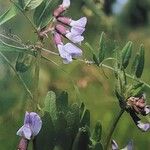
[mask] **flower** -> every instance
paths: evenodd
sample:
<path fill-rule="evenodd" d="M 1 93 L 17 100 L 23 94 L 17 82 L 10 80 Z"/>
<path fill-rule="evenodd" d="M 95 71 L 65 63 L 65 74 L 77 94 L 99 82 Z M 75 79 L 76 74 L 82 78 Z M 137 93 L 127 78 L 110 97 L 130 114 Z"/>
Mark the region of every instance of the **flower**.
<path fill-rule="evenodd" d="M 24 120 L 24 125 L 17 131 L 17 135 L 18 135 L 26 139 L 30 140 L 30 139 L 35 137 L 39 132 L 41 129 L 42 125 L 42 121 L 40 117 L 37 113 L 33 112 L 26 112 Z"/>
<path fill-rule="evenodd" d="M 77 20 L 74 20 L 68 17 L 63 16 L 63 12 L 67 10 L 70 6 L 70 0 L 63 0 L 62 4 L 57 7 L 54 11 L 53 14 L 54 18 L 53 22 L 53 26 L 48 27 L 43 29 L 39 34 L 42 38 L 47 35 L 48 32 L 52 32 L 54 36 L 53 35 L 54 42 L 56 46 L 58 49 L 60 55 L 63 59 L 63 62 L 66 64 L 72 62 L 73 58 L 76 58 L 81 56 L 82 55 L 82 51 L 77 45 L 73 45 L 75 44 L 79 44 L 79 46 L 84 39 L 84 36 L 82 35 L 85 30 L 85 27 L 87 23 L 87 18 L 85 17 L 83 17 Z M 62 36 L 71 41 L 68 43 L 64 44 L 62 40 Z M 72 44 L 73 42 L 74 44 Z"/>
<path fill-rule="evenodd" d="M 71 18 L 67 17 L 61 17 L 63 16 L 59 17 L 58 16 L 57 20 L 62 23 L 68 25 L 72 27 L 78 27 L 85 28 L 85 27 L 87 23 L 87 18 L 85 17 L 83 17 L 78 20 L 72 20 Z"/>
<path fill-rule="evenodd" d="M 74 43 L 79 43 L 84 40 L 84 37 L 80 35 L 84 32 L 82 29 L 81 30 L 76 28 L 75 30 L 75 28 L 73 29 L 72 27 L 70 32 L 67 28 L 60 24 L 58 24 L 55 26 L 56 32 L 57 32 L 64 36 Z"/>
<path fill-rule="evenodd" d="M 139 114 L 145 116 L 149 114 L 150 112 L 150 106 L 146 104 L 146 97 L 143 93 L 142 96 L 138 97 L 132 97 L 128 98 L 127 103 L 128 111 L 134 122 L 140 130 L 141 130 L 145 132 L 150 130 L 150 123 L 142 123 L 140 118 L 137 115 Z"/>
<path fill-rule="evenodd" d="M 69 8 L 70 4 L 70 0 L 63 0 L 62 4 L 60 5 L 59 6 L 59 7 L 55 9 L 53 13 L 54 17 L 56 17 L 56 18 L 62 14 L 65 10 Z"/>
<path fill-rule="evenodd" d="M 133 141 L 131 141 L 133 140 L 129 141 L 126 147 L 121 150 L 132 150 L 133 148 Z M 112 142 L 112 150 L 119 150 L 119 147 L 115 140 L 112 140 L 111 144 Z"/>
<path fill-rule="evenodd" d="M 73 61 L 71 60 L 74 58 L 80 57 L 82 54 L 82 50 L 76 46 L 71 43 L 68 43 L 64 45 L 62 41 L 61 35 L 59 33 L 55 32 L 54 35 L 54 41 L 58 49 L 59 53 L 61 57 L 62 59 L 63 57 L 63 61 L 66 65 L 67 64 Z"/>

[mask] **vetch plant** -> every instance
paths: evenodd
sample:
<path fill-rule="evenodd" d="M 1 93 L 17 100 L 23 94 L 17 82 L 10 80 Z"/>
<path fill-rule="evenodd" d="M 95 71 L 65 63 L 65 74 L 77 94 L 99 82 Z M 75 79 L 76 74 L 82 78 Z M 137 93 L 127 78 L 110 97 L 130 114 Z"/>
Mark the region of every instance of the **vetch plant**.
<path fill-rule="evenodd" d="M 144 56 L 144 46 L 141 44 L 138 52 L 134 58 L 132 55 L 132 50 L 133 44 L 130 40 L 121 50 L 115 47 L 112 56 L 108 55 L 107 46 L 104 32 L 102 32 L 99 42 L 98 50 L 94 49 L 89 43 L 85 43 L 84 51 L 89 49 L 93 57 L 89 60 L 82 58 L 81 44 L 84 40 L 83 32 L 86 30 L 87 18 L 82 16 L 79 20 L 74 20 L 64 14 L 71 5 L 70 0 L 14 0 L 16 1 L 11 0 L 11 7 L 4 14 L 0 16 L 0 26 L 19 14 L 23 15 L 31 26 L 36 36 L 37 40 L 36 42 L 23 42 L 21 39 L 17 40 L 6 35 L 0 33 L 0 55 L 11 68 L 27 93 L 30 99 L 29 104 L 31 107 L 25 115 L 23 126 L 16 132 L 21 138 L 18 145 L 18 150 L 27 150 L 29 142 L 33 145 L 33 150 L 107 150 L 112 146 L 113 150 L 120 149 L 114 140 L 111 142 L 114 131 L 123 113 L 128 113 L 131 117 L 138 128 L 143 131 L 149 131 L 150 127 L 150 123 L 143 123 L 138 115 L 147 116 L 150 112 L 150 107 L 146 102 L 145 91 L 144 87 L 150 88 L 150 85 L 142 80 L 141 78 L 144 68 L 145 57 Z M 68 64 L 72 62 L 75 59 L 80 57 L 77 61 L 95 66 L 103 71 L 103 72 L 106 77 L 105 68 L 113 71 L 115 78 L 114 88 L 115 88 L 114 92 L 118 101 L 120 112 L 116 116 L 108 129 L 108 133 L 103 137 L 101 121 L 97 121 L 94 127 L 91 130 L 91 115 L 89 110 L 83 102 L 69 104 L 68 92 L 64 91 L 58 94 L 52 91 L 48 92 L 43 103 L 44 104 L 39 104 L 39 79 L 40 65 L 43 60 L 54 63 L 59 66 L 59 65 L 47 57 L 53 55 L 59 58 L 63 59 L 63 63 Z M 33 87 L 28 87 L 22 76 L 23 73 L 27 72 L 31 67 L 34 75 L 31 80 Z M 16 52 L 18 54 L 15 65 L 5 56 L 4 52 Z M 45 40 L 46 38 L 51 39 L 59 53 L 44 48 L 46 47 Z M 129 143 L 124 149 L 132 150 L 134 145 L 130 141 Z M 27 15 L 29 11 L 33 12 L 32 19 Z M 89 1 L 84 1 L 85 3 L 94 4 Z M 107 61 L 112 61 L 108 66 Z M 50 35 L 53 38 L 49 38 Z M 131 57 L 133 61 L 131 62 Z"/>

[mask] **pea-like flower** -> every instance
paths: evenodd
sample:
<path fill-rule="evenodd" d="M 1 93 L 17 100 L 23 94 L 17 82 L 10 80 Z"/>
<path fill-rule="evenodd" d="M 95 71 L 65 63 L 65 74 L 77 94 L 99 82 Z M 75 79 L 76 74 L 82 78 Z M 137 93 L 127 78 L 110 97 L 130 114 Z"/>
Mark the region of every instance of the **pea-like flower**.
<path fill-rule="evenodd" d="M 28 140 L 30 140 L 30 139 L 35 137 L 40 131 L 42 126 L 42 121 L 40 117 L 37 113 L 33 112 L 26 112 L 24 120 L 24 125 L 17 131 L 17 135 L 18 135 Z"/>
<path fill-rule="evenodd" d="M 77 58 L 81 56 L 82 54 L 82 50 L 76 46 L 71 43 L 68 43 L 64 45 L 62 42 L 61 37 L 61 35 L 60 34 L 56 32 L 55 34 L 54 32 L 54 41 L 57 46 L 60 56 L 63 58 L 63 62 L 66 64 L 70 63 L 70 61 L 71 63 L 73 58 Z"/>
<path fill-rule="evenodd" d="M 71 62 L 72 62 L 73 58 L 76 58 L 81 56 L 82 54 L 82 50 L 77 46 L 80 46 L 82 41 L 84 40 L 84 36 L 82 35 L 85 30 L 85 27 L 87 23 L 87 18 L 85 17 L 83 17 L 77 20 L 74 20 L 68 17 L 64 16 L 63 17 L 63 12 L 67 10 L 69 8 L 70 4 L 70 0 L 63 0 L 62 4 L 60 5 L 54 10 L 53 15 L 55 19 L 54 20 L 54 24 L 52 28 L 51 25 L 49 29 L 49 27 L 42 29 L 39 35 L 43 38 L 44 36 L 48 37 L 47 33 L 51 31 L 53 34 L 54 42 L 56 46 L 58 49 L 60 56 L 63 60 L 64 63 L 67 64 Z M 65 44 L 63 42 L 62 36 L 63 37 L 69 40 L 69 42 Z M 77 45 L 74 45 L 75 44 Z"/>
<path fill-rule="evenodd" d="M 129 141 L 126 147 L 120 150 L 133 150 L 133 141 L 131 141 L 133 140 Z M 112 143 L 112 150 L 119 150 L 119 147 L 115 140 L 112 140 L 111 145 Z"/>
<path fill-rule="evenodd" d="M 144 94 L 140 97 L 132 97 L 128 98 L 127 103 L 128 111 L 134 122 L 140 130 L 145 131 L 149 131 L 150 129 L 150 123 L 145 123 L 141 122 L 141 120 L 138 116 L 138 114 L 145 116 L 149 114 L 150 112 L 150 106 L 146 104 L 146 97 Z"/>

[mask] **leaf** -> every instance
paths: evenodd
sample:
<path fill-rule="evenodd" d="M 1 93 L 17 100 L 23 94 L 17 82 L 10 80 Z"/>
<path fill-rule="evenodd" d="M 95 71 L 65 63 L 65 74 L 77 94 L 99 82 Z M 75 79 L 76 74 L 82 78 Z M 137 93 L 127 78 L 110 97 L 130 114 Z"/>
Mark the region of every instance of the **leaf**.
<path fill-rule="evenodd" d="M 104 60 L 105 56 L 104 42 L 104 34 L 105 36 L 104 32 L 102 32 L 100 37 L 99 48 L 99 63 L 100 63 Z"/>
<path fill-rule="evenodd" d="M 93 149 L 94 150 L 103 150 L 103 147 L 101 143 L 99 142 L 97 143 L 96 143 Z"/>
<path fill-rule="evenodd" d="M 79 116 L 81 118 L 85 109 L 85 104 L 82 102 L 80 107 Z"/>
<path fill-rule="evenodd" d="M 44 111 L 49 112 L 52 119 L 53 123 L 57 120 L 57 111 L 56 100 L 56 96 L 54 92 L 53 91 L 49 91 L 47 94 L 46 98 L 45 99 L 44 103 L 45 107 L 44 105 Z"/>
<path fill-rule="evenodd" d="M 0 25 L 1 25 L 8 21 L 14 17 L 18 14 L 18 10 L 13 4 L 5 13 L 0 16 Z"/>
<path fill-rule="evenodd" d="M 122 65 L 124 68 L 124 69 L 128 66 L 130 58 L 131 58 L 132 50 L 132 42 L 129 41 L 124 47 L 122 50 Z"/>
<path fill-rule="evenodd" d="M 35 10 L 33 18 L 35 25 L 40 29 L 46 26 L 51 20 L 53 15 L 53 11 L 58 5 L 60 1 L 61 0 L 44 0 Z"/>
<path fill-rule="evenodd" d="M 97 142 L 99 142 L 101 140 L 102 128 L 101 123 L 98 121 L 95 126 L 92 136 L 92 139 Z"/>
<path fill-rule="evenodd" d="M 67 110 L 68 112 L 68 93 L 64 91 L 63 91 L 57 99 L 57 105 L 58 111 L 61 111 L 65 113 Z"/>
<path fill-rule="evenodd" d="M 87 108 L 85 111 L 85 113 L 84 111 L 82 118 L 81 116 L 80 125 L 81 127 L 90 126 L 90 112 Z"/>
<path fill-rule="evenodd" d="M 139 60 L 136 71 L 136 77 L 139 78 L 140 78 L 143 72 L 144 66 L 145 56 L 144 58 L 145 51 L 143 45 L 140 46 L 139 55 Z"/>
<path fill-rule="evenodd" d="M 134 74 L 136 73 L 134 72 L 136 72 L 139 60 L 139 54 L 137 53 L 133 61 L 131 68 L 131 73 Z"/>
<path fill-rule="evenodd" d="M 31 55 L 24 53 L 19 53 L 16 63 L 15 67 L 16 69 L 16 71 L 23 73 L 27 71 L 31 66 L 33 58 Z"/>
<path fill-rule="evenodd" d="M 1 40 L 0 41 L 0 51 L 4 51 L 13 52 L 23 52 L 34 55 L 32 51 L 28 48 L 22 47 L 17 47 L 6 43 Z"/>
<path fill-rule="evenodd" d="M 89 139 L 89 135 L 87 130 L 85 129 L 87 128 L 80 128 L 77 134 L 73 143 L 72 150 L 87 150 L 88 149 Z"/>
<path fill-rule="evenodd" d="M 28 9 L 34 9 L 40 5 L 43 1 L 44 0 L 18 0 L 18 3 L 23 10 Z"/>
<path fill-rule="evenodd" d="M 37 150 L 43 150 L 41 149 L 45 150 L 52 149 L 54 148 L 55 138 L 56 138 L 55 135 L 54 125 L 53 124 L 49 113 L 47 112 L 45 112 L 44 116 L 42 118 L 42 128 L 38 135 L 36 137 L 34 141 L 34 149 Z"/>
<path fill-rule="evenodd" d="M 98 67 L 99 65 L 99 61 L 96 55 L 96 54 L 93 53 L 93 60 Z"/>

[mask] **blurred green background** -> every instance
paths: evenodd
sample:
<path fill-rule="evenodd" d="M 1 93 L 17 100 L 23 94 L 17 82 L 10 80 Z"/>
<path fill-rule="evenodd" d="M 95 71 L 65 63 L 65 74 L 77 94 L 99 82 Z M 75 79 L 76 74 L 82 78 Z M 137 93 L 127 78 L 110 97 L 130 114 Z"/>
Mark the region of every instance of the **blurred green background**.
<path fill-rule="evenodd" d="M 111 55 L 116 46 L 122 48 L 128 40 L 133 41 L 134 47 L 134 55 L 136 52 L 140 44 L 143 43 L 145 47 L 145 56 L 146 60 L 144 73 L 142 78 L 145 82 L 150 83 L 150 79 L 149 75 L 150 69 L 150 62 L 149 58 L 150 52 L 149 50 L 150 46 L 150 0 L 75 0 L 71 0 L 71 7 L 66 14 L 74 19 L 77 19 L 82 16 L 86 16 L 88 19 L 88 23 L 85 34 L 85 41 L 91 44 L 95 49 L 98 48 L 99 38 L 102 31 L 104 31 L 106 35 L 106 47 L 109 51 L 108 55 Z M 109 78 L 107 79 L 100 68 L 77 61 L 75 61 L 71 64 L 67 65 L 63 65 L 61 60 L 57 57 L 49 54 L 49 58 L 58 64 L 51 63 L 44 60 L 42 62 L 40 71 L 39 94 L 39 98 L 41 106 L 43 105 L 43 100 L 48 90 L 52 90 L 59 93 L 60 90 L 65 90 L 69 93 L 70 103 L 83 101 L 90 110 L 91 112 L 91 126 L 93 126 L 96 120 L 100 120 L 103 127 L 103 137 L 105 137 L 115 115 L 119 110 L 118 104 L 114 94 L 114 80 L 113 73 L 106 69 L 105 72 Z M 23 122 L 24 114 L 25 110 L 32 110 L 31 106 L 29 105 L 30 101 L 22 86 L 16 77 L 14 73 L 1 57 L 0 60 L 0 150 L 16 149 L 19 138 L 16 136 L 16 132 Z M 150 132 L 144 133 L 137 129 L 129 115 L 125 113 L 119 122 L 114 134 L 113 137 L 121 147 L 124 147 L 129 140 L 133 138 L 135 150 L 150 150 Z M 30 26 L 23 16 L 19 15 L 0 27 L 1 33 L 9 35 L 16 35 L 20 37 L 24 43 L 33 43 L 36 41 L 36 37 Z M 26 83 L 31 89 L 33 78 L 33 65 L 29 70 L 21 75 Z M 0 15 L 10 6 L 9 0 L 0 0 Z M 47 49 L 58 52 L 53 43 L 50 37 L 45 44 Z M 5 53 L 14 66 L 18 54 L 16 53 Z M 83 58 L 87 58 L 91 61 L 92 55 L 83 43 L 83 50 L 84 54 Z M 150 95 L 149 93 L 150 89 L 145 89 L 147 96 L 147 101 L 149 102 Z M 150 121 L 149 116 L 146 121 Z"/>

